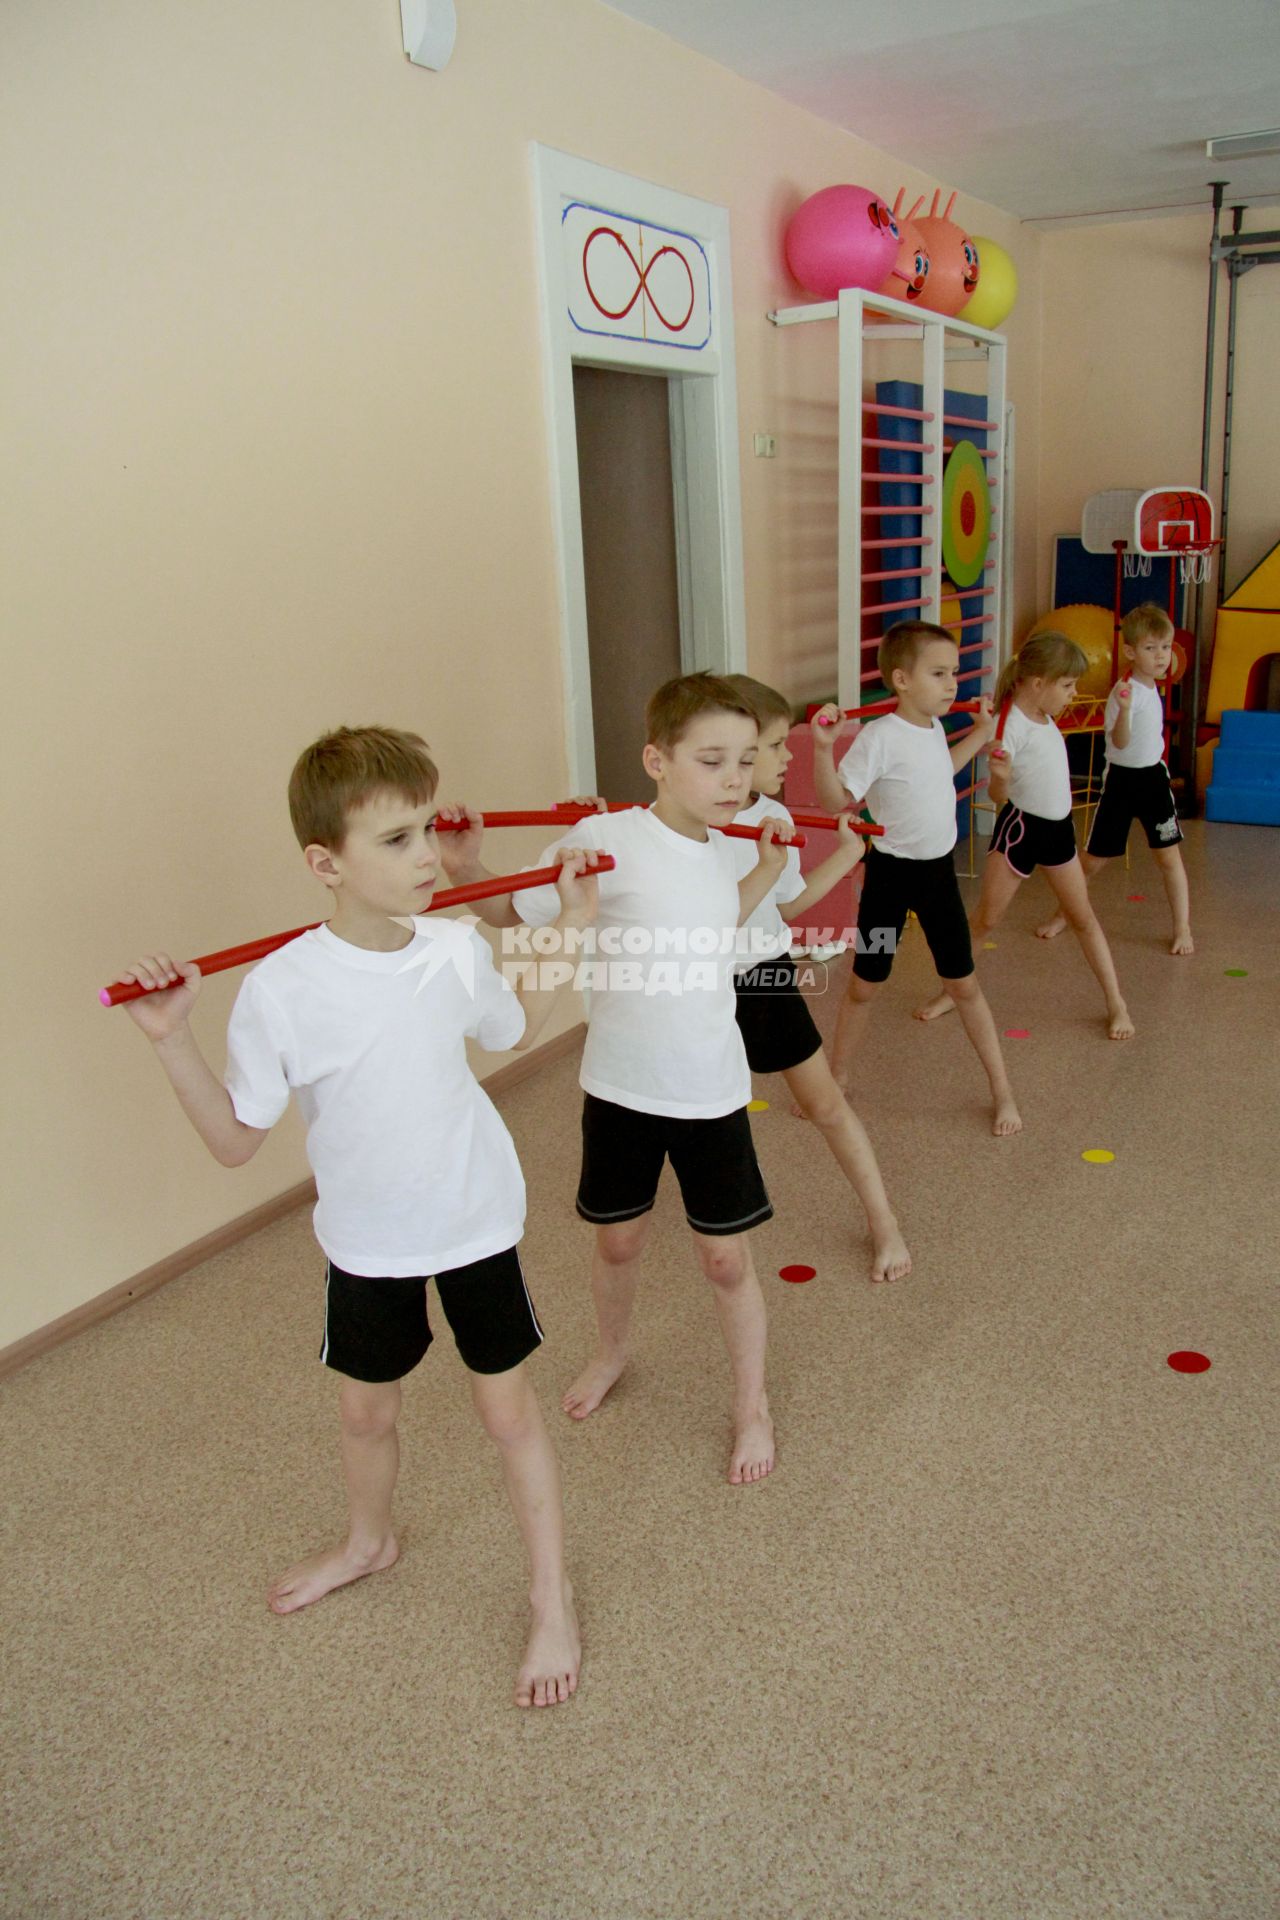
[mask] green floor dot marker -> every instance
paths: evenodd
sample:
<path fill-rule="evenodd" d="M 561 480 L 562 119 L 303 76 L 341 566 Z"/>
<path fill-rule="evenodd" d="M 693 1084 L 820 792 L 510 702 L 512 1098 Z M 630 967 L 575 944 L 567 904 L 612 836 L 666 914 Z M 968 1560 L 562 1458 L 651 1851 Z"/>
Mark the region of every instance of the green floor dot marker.
<path fill-rule="evenodd" d="M 1243 969 L 1232 968 L 1224 970 L 1226 977 L 1238 978 L 1243 977 L 1247 977 L 1247 970 Z"/>

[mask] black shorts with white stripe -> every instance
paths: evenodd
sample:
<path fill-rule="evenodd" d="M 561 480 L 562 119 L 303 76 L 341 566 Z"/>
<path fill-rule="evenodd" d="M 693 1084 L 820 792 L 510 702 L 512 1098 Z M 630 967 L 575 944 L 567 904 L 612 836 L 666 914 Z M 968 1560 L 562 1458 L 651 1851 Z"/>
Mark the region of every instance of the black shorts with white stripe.
<path fill-rule="evenodd" d="M 366 1383 L 385 1383 L 403 1378 L 423 1359 L 433 1338 L 427 1315 L 427 1277 L 373 1277 L 353 1275 L 329 1263 L 327 1268 L 325 1326 L 320 1358 L 334 1370 Z M 536 1349 L 543 1338 L 515 1246 L 432 1277 L 460 1355 L 470 1372 L 495 1375 L 514 1367 Z"/>
<path fill-rule="evenodd" d="M 681 1191 L 688 1224 L 699 1234 L 722 1237 L 749 1230 L 772 1217 L 772 1209 L 757 1162 L 746 1107 L 715 1118 L 679 1118 L 636 1111 L 586 1093 L 582 1118 L 583 1160 L 576 1206 L 580 1217 L 603 1227 L 638 1218 L 653 1208 L 664 1162 L 669 1156 Z"/>

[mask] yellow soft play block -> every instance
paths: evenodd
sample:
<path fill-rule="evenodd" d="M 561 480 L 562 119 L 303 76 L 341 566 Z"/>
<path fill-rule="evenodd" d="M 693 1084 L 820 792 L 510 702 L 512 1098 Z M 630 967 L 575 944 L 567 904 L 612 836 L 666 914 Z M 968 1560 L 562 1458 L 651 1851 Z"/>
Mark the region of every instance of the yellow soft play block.
<path fill-rule="evenodd" d="M 1245 708 L 1249 676 L 1258 661 L 1270 655 L 1280 654 L 1280 605 L 1274 611 L 1234 609 L 1225 604 L 1217 616 L 1205 719 L 1212 724 L 1220 723 L 1224 711 Z"/>
<path fill-rule="evenodd" d="M 1268 612 L 1280 612 L 1280 541 L 1258 563 L 1222 604 L 1225 610 L 1252 610 Z"/>

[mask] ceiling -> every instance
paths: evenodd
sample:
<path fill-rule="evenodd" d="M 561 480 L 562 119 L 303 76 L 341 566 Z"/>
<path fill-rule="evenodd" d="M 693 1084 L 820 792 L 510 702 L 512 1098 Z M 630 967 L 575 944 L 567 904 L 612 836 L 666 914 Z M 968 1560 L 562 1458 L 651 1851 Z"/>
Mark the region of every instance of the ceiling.
<path fill-rule="evenodd" d="M 899 157 L 950 187 L 1045 226 L 1129 215 L 1145 216 L 1210 204 L 1209 180 L 1229 181 L 1225 205 L 1280 202 L 1280 153 L 1216 163 L 1206 158 L 1204 143 L 1211 136 L 1280 127 L 1280 0 L 963 0 L 961 7 L 946 0 L 608 0 L 619 11 Z M 892 197 L 899 181 L 860 182 Z"/>

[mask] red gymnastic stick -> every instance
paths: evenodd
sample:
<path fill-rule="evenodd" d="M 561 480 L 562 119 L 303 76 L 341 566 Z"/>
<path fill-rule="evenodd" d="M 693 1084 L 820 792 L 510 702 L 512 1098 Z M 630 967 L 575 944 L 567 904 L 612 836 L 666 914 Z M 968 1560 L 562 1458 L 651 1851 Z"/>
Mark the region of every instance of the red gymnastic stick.
<path fill-rule="evenodd" d="M 487 812 L 481 814 L 486 828 L 534 825 L 572 825 L 599 815 L 599 809 L 583 807 L 561 802 L 552 810 L 523 810 Z M 729 825 L 714 829 L 732 837 L 760 839 L 760 827 Z M 466 821 L 438 820 L 434 823 L 438 831 L 458 831 L 466 828 Z M 788 838 L 779 837 L 774 843 L 785 846 L 801 846 L 805 844 L 803 834 Z M 633 810 L 638 803 L 609 803 L 607 811 L 613 813 Z"/>
<path fill-rule="evenodd" d="M 879 715 L 896 711 L 899 703 L 895 698 L 890 700 L 874 703 L 851 709 L 842 710 L 842 718 L 847 719 L 862 718 L 871 715 Z M 976 699 L 956 702 L 948 709 L 948 713 L 977 713 L 980 709 L 980 701 Z M 823 726 L 832 726 L 840 723 L 835 720 L 819 717 L 818 723 Z"/>
<path fill-rule="evenodd" d="M 869 837 L 882 836 L 885 830 L 882 825 L 855 819 L 848 815 L 835 816 L 803 810 L 788 809 L 795 823 L 799 826 L 812 830 L 837 831 L 840 818 L 848 819 L 853 832 Z"/>
<path fill-rule="evenodd" d="M 555 883 L 561 870 L 560 864 L 514 875 L 497 876 L 444 891 L 434 896 L 424 911 L 435 912 L 477 900 Z M 194 962 L 204 976 L 252 963 L 321 924 L 315 923 L 197 958 Z M 136 982 L 118 982 L 100 991 L 98 998 L 104 1006 L 114 1006 L 143 997 L 150 992 L 162 990 L 145 987 Z M 584 875 L 614 870 L 615 858 L 608 854 L 593 854 L 590 865 L 583 869 Z"/>

